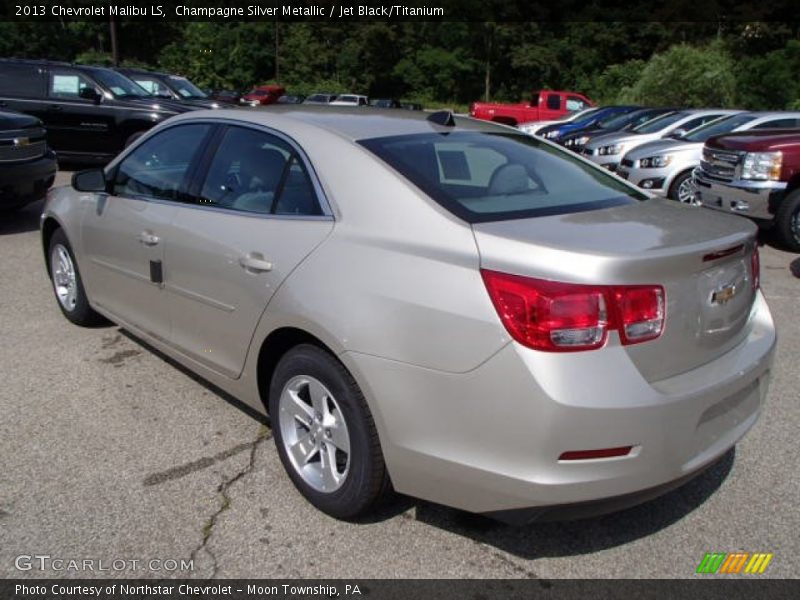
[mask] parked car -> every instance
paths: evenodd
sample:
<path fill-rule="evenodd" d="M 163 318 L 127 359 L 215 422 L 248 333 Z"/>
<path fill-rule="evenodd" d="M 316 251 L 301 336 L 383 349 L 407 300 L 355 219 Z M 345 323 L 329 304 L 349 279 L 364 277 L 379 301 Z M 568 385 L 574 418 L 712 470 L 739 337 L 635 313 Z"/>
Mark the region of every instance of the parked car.
<path fill-rule="evenodd" d="M 120 67 L 116 70 L 135 82 L 152 95 L 161 99 L 167 99 L 176 101 L 200 108 L 219 108 L 220 104 L 209 96 L 185 77 L 171 74 L 140 69 Z"/>
<path fill-rule="evenodd" d="M 763 130 L 741 132 L 710 138 L 705 144 L 700 165 L 694 172 L 695 191 L 697 199 L 704 207 L 748 217 L 764 225 L 773 225 L 782 242 L 794 252 L 800 252 L 800 131 Z"/>
<path fill-rule="evenodd" d="M 419 111 L 423 111 L 423 106 L 421 103 L 411 102 L 400 102 L 402 109 Z"/>
<path fill-rule="evenodd" d="M 400 101 L 392 98 L 373 98 L 369 100 L 369 105 L 376 108 L 402 108 Z"/>
<path fill-rule="evenodd" d="M 47 147 L 45 131 L 42 122 L 38 119 L 24 114 L 0 111 L 0 211 L 9 211 L 19 209 L 31 202 L 41 199 L 52 184 L 57 170 L 56 154 Z"/>
<path fill-rule="evenodd" d="M 279 98 L 285 94 L 285 87 L 278 85 L 265 85 L 255 87 L 249 92 L 240 98 L 240 104 L 247 104 L 253 106 L 275 104 Z"/>
<path fill-rule="evenodd" d="M 170 117 L 194 109 L 174 102 L 157 100 L 135 83 L 123 75 L 107 68 L 44 61 L 0 59 L 0 102 L 3 108 L 28 114 L 42 121 L 47 131 L 48 145 L 57 152 L 60 160 L 73 160 L 81 162 L 107 162 L 121 150 L 154 125 Z"/>
<path fill-rule="evenodd" d="M 600 120 L 592 126 L 563 135 L 559 138 L 558 143 L 577 153 L 581 153 L 585 146 L 593 137 L 619 131 L 629 131 L 645 123 L 668 113 L 676 111 L 676 108 L 644 108 Z"/>
<path fill-rule="evenodd" d="M 269 111 L 205 111 L 178 116 L 141 139 L 104 169 L 76 173 L 72 186 L 52 190 L 43 211 L 42 238 L 57 305 L 74 324 L 89 324 L 104 315 L 220 388 L 270 416 L 279 457 L 295 486 L 316 507 L 340 519 L 369 512 L 388 489 L 520 524 L 548 512 L 553 516 L 614 510 L 658 495 L 697 475 L 733 447 L 758 418 L 768 385 L 776 338 L 769 310 L 758 285 L 756 227 L 745 220 L 651 198 L 617 177 L 548 142 L 505 127 L 452 115 L 345 109 L 278 107 Z"/>
<path fill-rule="evenodd" d="M 778 127 L 800 127 L 800 112 L 791 113 L 783 112 L 749 112 L 731 115 L 703 125 L 676 139 L 670 138 L 646 143 L 630 151 L 624 155 L 616 173 L 642 188 L 684 203 L 696 204 L 691 172 L 700 164 L 704 142 L 712 137 L 732 132 L 773 128 Z"/>
<path fill-rule="evenodd" d="M 524 123 L 535 121 L 556 119 L 570 112 L 577 111 L 594 106 L 594 103 L 584 96 L 574 92 L 544 90 L 533 92 L 530 101 L 514 104 L 475 102 L 470 107 L 469 113 L 472 117 L 513 126 L 517 126 Z"/>
<path fill-rule="evenodd" d="M 545 120 L 525 123 L 518 125 L 518 129 L 531 135 L 537 135 L 543 129 L 554 124 L 562 124 L 575 121 L 577 119 L 587 116 L 600 109 L 602 107 L 590 107 L 579 111 L 575 111 L 562 115 L 559 119 Z"/>
<path fill-rule="evenodd" d="M 320 105 L 329 105 L 335 100 L 337 96 L 336 94 L 322 93 L 316 93 L 309 96 L 304 100 L 303 104 Z"/>
<path fill-rule="evenodd" d="M 235 105 L 240 103 L 242 95 L 241 93 L 233 90 L 209 90 L 207 93 L 210 98 L 216 102 Z"/>
<path fill-rule="evenodd" d="M 305 96 L 301 95 L 283 95 L 277 99 L 276 104 L 301 104 L 305 101 Z"/>
<path fill-rule="evenodd" d="M 580 118 L 564 123 L 555 123 L 538 130 L 537 135 L 558 143 L 560 143 L 562 136 L 586 129 L 593 128 L 605 119 L 611 119 L 634 112 L 641 107 L 637 106 L 623 105 L 614 105 L 600 108 Z"/>
<path fill-rule="evenodd" d="M 330 102 L 330 106 L 354 106 L 358 107 L 363 106 L 368 106 L 369 100 L 366 96 L 351 94 L 343 94 L 337 96 L 334 100 Z"/>
<path fill-rule="evenodd" d="M 647 142 L 672 136 L 679 136 L 706 123 L 717 119 L 723 116 L 733 114 L 740 111 L 724 109 L 692 109 L 668 113 L 634 128 L 629 131 L 621 131 L 600 135 L 592 138 L 583 148 L 582 154 L 594 162 L 611 170 L 616 169 L 623 154 Z"/>

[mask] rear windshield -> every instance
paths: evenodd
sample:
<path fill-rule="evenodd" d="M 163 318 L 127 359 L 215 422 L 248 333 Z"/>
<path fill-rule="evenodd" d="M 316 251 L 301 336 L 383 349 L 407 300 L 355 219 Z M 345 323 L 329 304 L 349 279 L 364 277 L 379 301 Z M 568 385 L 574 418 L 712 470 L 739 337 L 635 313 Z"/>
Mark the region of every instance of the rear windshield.
<path fill-rule="evenodd" d="M 446 134 L 429 133 L 368 139 L 359 142 L 453 214 L 471 223 L 573 213 L 633 203 L 646 199 L 644 195 L 599 168 L 589 164 L 569 153 L 530 136 L 507 133 L 453 132 Z"/>

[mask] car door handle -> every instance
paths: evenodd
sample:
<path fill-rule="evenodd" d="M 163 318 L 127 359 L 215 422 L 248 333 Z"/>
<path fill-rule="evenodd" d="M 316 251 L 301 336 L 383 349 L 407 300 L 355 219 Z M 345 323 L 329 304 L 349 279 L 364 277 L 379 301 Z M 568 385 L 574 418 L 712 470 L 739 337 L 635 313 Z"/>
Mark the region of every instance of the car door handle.
<path fill-rule="evenodd" d="M 52 104 L 48 106 L 48 110 L 57 112 L 62 110 L 62 108 L 60 105 L 56 104 Z"/>
<path fill-rule="evenodd" d="M 160 238 L 156 235 L 155 235 L 148 231 L 143 231 L 139 236 L 139 242 L 147 246 L 155 246 L 160 242 Z"/>
<path fill-rule="evenodd" d="M 239 258 L 239 265 L 247 271 L 256 272 L 270 272 L 273 268 L 273 264 L 267 260 L 264 259 L 263 255 L 256 253 L 250 253 Z"/>

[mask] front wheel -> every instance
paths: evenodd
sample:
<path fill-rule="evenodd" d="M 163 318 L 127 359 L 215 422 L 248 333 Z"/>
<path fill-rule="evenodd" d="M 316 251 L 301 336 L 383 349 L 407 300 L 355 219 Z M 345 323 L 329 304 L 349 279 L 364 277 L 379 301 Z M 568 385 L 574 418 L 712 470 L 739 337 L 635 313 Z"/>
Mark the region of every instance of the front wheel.
<path fill-rule="evenodd" d="M 270 386 L 269 411 L 277 450 L 284 467 L 295 486 L 309 502 L 327 514 L 340 519 L 352 519 L 363 515 L 376 505 L 389 487 L 388 478 L 374 421 L 359 387 L 344 366 L 329 353 L 313 345 L 304 344 L 291 349 L 278 363 Z"/>
<path fill-rule="evenodd" d="M 786 245 L 788 249 L 794 252 L 800 252 L 800 188 L 790 193 L 780 202 L 775 218 L 775 225 L 781 241 Z"/>
<path fill-rule="evenodd" d="M 49 259 L 50 275 L 54 291 L 59 307 L 66 318 L 76 325 L 85 326 L 93 326 L 105 323 L 105 319 L 90 307 L 75 258 L 68 240 L 62 229 L 57 229 L 51 238 L 49 248 Z"/>
<path fill-rule="evenodd" d="M 689 205 L 698 205 L 696 197 L 694 183 L 693 185 L 691 170 L 677 176 L 671 185 L 668 194 L 670 198 Z"/>

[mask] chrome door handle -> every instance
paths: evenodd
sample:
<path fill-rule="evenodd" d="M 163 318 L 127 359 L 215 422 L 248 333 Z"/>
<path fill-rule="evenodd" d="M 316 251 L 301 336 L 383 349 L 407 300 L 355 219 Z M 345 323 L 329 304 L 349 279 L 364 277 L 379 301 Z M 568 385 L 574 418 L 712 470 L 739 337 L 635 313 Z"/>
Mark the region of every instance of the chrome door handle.
<path fill-rule="evenodd" d="M 250 253 L 239 258 L 239 265 L 246 270 L 253 272 L 267 272 L 273 270 L 273 264 L 267 260 L 264 259 L 263 255 L 256 253 Z"/>
<path fill-rule="evenodd" d="M 143 244 L 149 246 L 153 246 L 157 245 L 160 241 L 159 237 L 147 231 L 143 231 L 139 236 L 139 241 Z"/>

